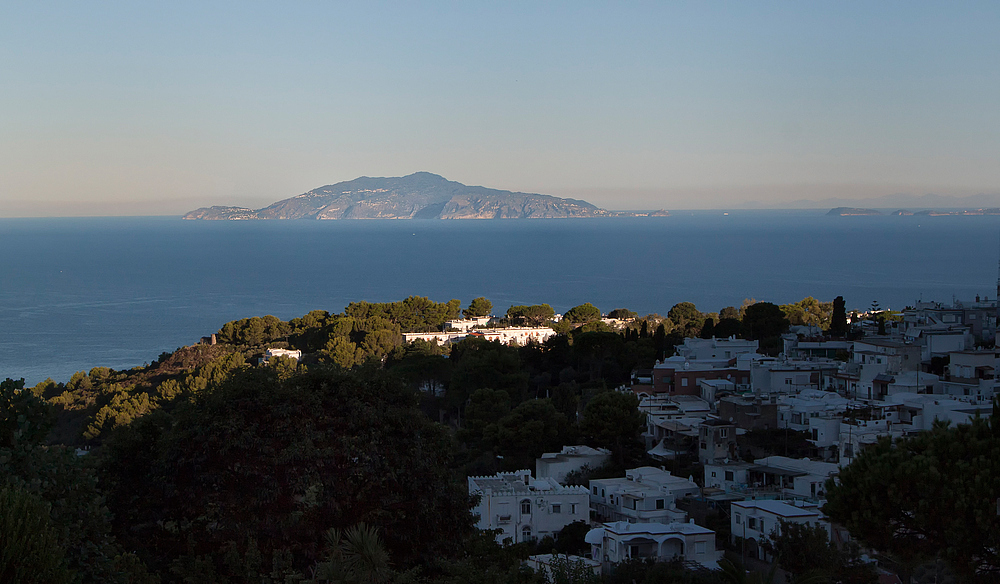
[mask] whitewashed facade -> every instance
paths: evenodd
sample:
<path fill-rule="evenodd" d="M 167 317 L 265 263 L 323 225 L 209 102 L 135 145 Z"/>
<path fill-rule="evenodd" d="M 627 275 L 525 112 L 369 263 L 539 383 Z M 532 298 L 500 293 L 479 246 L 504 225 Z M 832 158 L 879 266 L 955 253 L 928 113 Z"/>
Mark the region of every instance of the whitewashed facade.
<path fill-rule="evenodd" d="M 479 501 L 472 513 L 478 516 L 477 525 L 481 530 L 492 529 L 503 530 L 497 537 L 498 544 L 508 540 L 513 543 L 543 538 L 549 535 L 554 536 L 567 525 L 575 521 L 589 521 L 589 500 L 587 488 L 581 486 L 567 487 L 561 485 L 552 478 L 532 479 L 529 469 L 508 473 L 499 473 L 494 476 L 468 477 L 469 494 L 479 496 Z"/>

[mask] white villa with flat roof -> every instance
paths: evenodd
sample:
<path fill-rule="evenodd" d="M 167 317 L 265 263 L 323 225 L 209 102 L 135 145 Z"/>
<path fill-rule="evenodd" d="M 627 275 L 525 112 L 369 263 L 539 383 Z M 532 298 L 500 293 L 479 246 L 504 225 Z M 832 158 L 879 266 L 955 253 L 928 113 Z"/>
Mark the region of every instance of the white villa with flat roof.
<path fill-rule="evenodd" d="M 621 520 L 640 523 L 662 522 L 667 523 L 682 521 L 686 518 L 686 513 L 676 508 L 676 500 L 684 497 L 700 495 L 700 489 L 693 481 L 672 475 L 666 471 L 651 467 L 641 467 L 627 470 L 625 478 L 594 479 L 590 481 L 590 504 L 597 516 L 612 521 Z"/>

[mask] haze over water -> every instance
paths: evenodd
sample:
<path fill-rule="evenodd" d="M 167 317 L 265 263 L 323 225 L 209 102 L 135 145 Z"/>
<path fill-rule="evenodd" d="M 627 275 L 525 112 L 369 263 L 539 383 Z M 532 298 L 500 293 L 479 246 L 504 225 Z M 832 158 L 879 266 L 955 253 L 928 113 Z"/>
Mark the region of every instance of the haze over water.
<path fill-rule="evenodd" d="M 230 320 L 269 313 L 286 320 L 318 308 L 338 313 L 351 301 L 393 301 L 417 294 L 439 301 L 487 296 L 499 314 L 512 304 L 549 303 L 559 312 L 588 301 L 606 312 L 617 307 L 664 315 L 675 302 L 691 301 L 707 313 L 749 298 L 786 304 L 810 295 L 825 301 L 843 294 L 849 308 L 868 308 L 874 299 L 883 307 L 902 308 L 918 299 L 947 301 L 995 295 L 1000 217 L 826 217 L 820 212 L 735 211 L 731 212 L 680 212 L 665 218 L 493 221 L 328 221 L 191 222 L 173 218 L 0 219 L 0 282 L 0 377 L 25 377 L 30 385 L 49 377 L 65 382 L 74 371 L 100 366 L 122 369 L 152 361 L 162 352 L 193 343 Z"/>

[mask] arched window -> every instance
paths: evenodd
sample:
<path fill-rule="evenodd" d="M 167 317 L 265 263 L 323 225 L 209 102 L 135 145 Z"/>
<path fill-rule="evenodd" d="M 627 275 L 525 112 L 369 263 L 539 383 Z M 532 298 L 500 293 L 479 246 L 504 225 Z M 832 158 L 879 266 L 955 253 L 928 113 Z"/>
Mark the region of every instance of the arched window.
<path fill-rule="evenodd" d="M 530 526 L 524 526 L 522 529 L 522 541 L 528 541 L 532 540 L 532 532 Z"/>
<path fill-rule="evenodd" d="M 531 504 L 530 500 L 526 499 L 521 501 L 521 515 L 531 515 Z"/>

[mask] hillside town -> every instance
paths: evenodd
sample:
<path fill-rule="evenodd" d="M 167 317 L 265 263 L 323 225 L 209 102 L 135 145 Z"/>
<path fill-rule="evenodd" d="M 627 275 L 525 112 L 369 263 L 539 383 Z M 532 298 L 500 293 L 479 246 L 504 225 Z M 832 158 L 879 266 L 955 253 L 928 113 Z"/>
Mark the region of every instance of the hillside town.
<path fill-rule="evenodd" d="M 727 517 L 726 544 L 740 550 L 744 562 L 774 562 L 772 537 L 791 524 L 821 528 L 832 543 L 843 546 L 852 535 L 825 515 L 826 488 L 861 452 L 882 440 L 914 436 L 944 422 L 955 427 L 992 414 L 999 367 L 997 301 L 978 297 L 971 301 L 918 302 L 887 323 L 880 311 L 853 314 L 848 335 L 836 338 L 814 326 L 794 326 L 781 336 L 781 352 L 771 357 L 760 352 L 758 342 L 736 338 L 687 338 L 650 369 L 637 369 L 618 392 L 635 395 L 647 422 L 643 437 L 649 458 L 660 464 L 629 469 L 620 477 L 590 479 L 584 485 L 567 483 L 567 477 L 603 467 L 611 452 L 582 445 L 569 446 L 536 459 L 535 468 L 468 478 L 469 492 L 477 497 L 478 528 L 495 530 L 497 542 L 515 543 L 556 536 L 572 522 L 587 521 L 590 553 L 562 558 L 596 574 L 609 572 L 621 561 L 638 558 L 680 562 L 696 568 L 717 569 L 723 554 L 717 535 L 694 510 L 710 508 Z M 411 336 L 445 343 L 476 334 L 507 343 L 535 342 L 556 334 L 547 328 L 490 329 L 489 318 L 449 322 L 444 333 Z M 754 445 L 744 439 L 754 432 L 790 429 L 805 439 L 793 455 L 756 456 Z M 694 458 L 703 472 L 698 476 L 675 476 L 669 469 L 684 456 Z M 898 576 L 880 566 L 874 556 L 862 556 L 878 570 L 880 582 L 899 582 Z M 545 570 L 554 556 L 544 555 L 530 557 L 531 566 Z M 621 325 L 619 320 L 604 318 L 605 325 Z"/>
<path fill-rule="evenodd" d="M 550 305 L 512 306 L 500 317 L 486 298 L 441 303 L 413 295 L 395 303 L 352 302 L 340 314 L 319 310 L 285 321 L 271 315 L 231 321 L 198 342 L 128 371 L 99 367 L 75 373 L 67 383 L 3 380 L 0 396 L 14 405 L 0 436 L 0 468 L 62 507 L 81 514 L 92 501 L 106 501 L 115 523 L 95 517 L 88 524 L 107 562 L 94 564 L 84 541 L 65 531 L 70 566 L 94 581 L 139 581 L 151 574 L 177 574 L 177 581 L 197 581 L 207 564 L 241 582 L 263 569 L 237 555 L 286 563 L 276 573 L 307 582 L 336 581 L 362 543 L 382 556 L 383 582 L 409 581 L 409 569 L 426 570 L 425 582 L 643 584 L 801 581 L 920 584 L 939 578 L 988 583 L 1000 570 L 1000 512 L 994 516 L 1000 423 L 997 413 L 998 305 L 994 298 L 917 303 L 902 310 L 847 311 L 843 297 L 778 305 L 750 300 L 706 314 L 689 302 L 676 303 L 665 317 L 617 308 L 604 314 L 589 302 L 557 315 Z M 128 577 L 114 557 L 132 562 Z M 70 484 L 89 494 L 67 497 Z M 191 540 L 207 551 L 184 551 Z M 268 536 L 245 538 L 245 529 Z M 96 469 L 98 482 L 82 480 Z"/>

